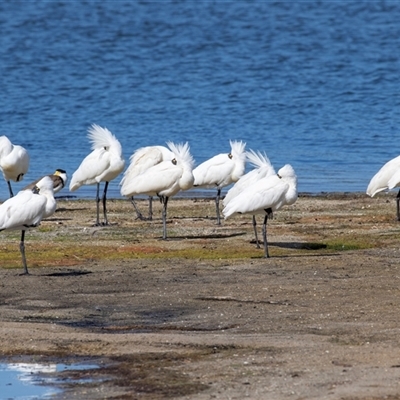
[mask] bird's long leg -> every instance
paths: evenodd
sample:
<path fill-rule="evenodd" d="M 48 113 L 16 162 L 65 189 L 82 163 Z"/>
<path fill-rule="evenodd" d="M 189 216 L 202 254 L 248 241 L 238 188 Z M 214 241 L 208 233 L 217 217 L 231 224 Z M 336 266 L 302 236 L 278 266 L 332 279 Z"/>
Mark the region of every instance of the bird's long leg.
<path fill-rule="evenodd" d="M 104 221 L 103 225 L 108 225 L 107 213 L 106 204 L 106 196 L 109 183 L 107 180 L 105 183 L 105 185 L 102 199 L 103 207 L 103 211 Z"/>
<path fill-rule="evenodd" d="M 399 191 L 396 198 L 397 210 L 397 220 L 400 221 L 400 203 L 399 205 L 400 201 L 400 189 Z"/>
<path fill-rule="evenodd" d="M 261 248 L 260 247 L 258 239 L 257 228 L 257 224 L 255 215 L 253 215 L 252 218 L 253 227 L 255 236 L 256 246 L 257 248 Z"/>
<path fill-rule="evenodd" d="M 21 231 L 20 250 L 22 258 L 22 262 L 24 270 L 24 272 L 20 275 L 29 275 L 29 274 L 26 261 L 25 250 L 24 240 L 25 236 L 25 230 L 23 230 Z"/>
<path fill-rule="evenodd" d="M 267 237 L 267 222 L 269 218 L 271 219 L 273 218 L 273 214 L 271 208 L 267 208 L 269 209 L 265 209 L 266 214 L 264 220 L 262 233 L 263 233 L 264 250 L 265 254 L 265 258 L 269 258 L 268 246 Z"/>
<path fill-rule="evenodd" d="M 163 204 L 162 218 L 163 220 L 163 238 L 164 240 L 167 239 L 166 226 L 167 209 L 168 197 L 164 196 L 162 196 L 161 200 Z"/>
<path fill-rule="evenodd" d="M 149 213 L 148 220 L 151 221 L 152 221 L 153 212 L 152 208 L 153 198 L 152 196 L 149 196 Z"/>
<path fill-rule="evenodd" d="M 144 218 L 142 214 L 138 208 L 134 199 L 134 196 L 131 197 L 131 202 L 134 208 L 137 215 L 137 219 L 144 220 Z"/>
<path fill-rule="evenodd" d="M 135 201 L 133 195 L 131 198 L 131 202 L 135 209 L 135 211 L 137 215 L 137 219 L 144 220 L 142 221 L 147 220 L 151 221 L 152 219 L 153 212 L 152 211 L 152 200 L 153 200 L 152 196 L 149 196 L 149 215 L 147 218 L 143 216 L 143 215 L 138 208 Z"/>
<path fill-rule="evenodd" d="M 217 225 L 221 225 L 220 218 L 219 204 L 221 192 L 221 190 L 219 187 L 217 190 L 217 195 L 215 200 L 216 208 L 217 221 Z"/>
<path fill-rule="evenodd" d="M 10 181 L 7 181 L 8 186 L 10 195 L 10 198 L 14 196 L 13 193 Z"/>
<path fill-rule="evenodd" d="M 99 198 L 100 183 L 97 183 L 96 199 L 97 213 L 96 221 L 95 226 L 100 226 L 99 213 L 99 208 L 100 196 Z"/>

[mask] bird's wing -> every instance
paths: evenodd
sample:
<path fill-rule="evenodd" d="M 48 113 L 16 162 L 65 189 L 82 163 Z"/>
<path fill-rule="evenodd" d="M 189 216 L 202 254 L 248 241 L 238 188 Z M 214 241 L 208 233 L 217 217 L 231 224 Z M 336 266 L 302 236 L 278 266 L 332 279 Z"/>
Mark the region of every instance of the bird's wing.
<path fill-rule="evenodd" d="M 195 179 L 194 186 L 218 186 L 223 185 L 227 177 L 231 174 L 234 164 L 227 154 L 219 154 L 201 164 L 193 170 L 193 174 Z"/>
<path fill-rule="evenodd" d="M 400 155 L 384 164 L 380 170 L 373 176 L 367 188 L 366 192 L 369 196 L 373 197 L 377 193 L 381 191 L 385 190 L 389 188 L 389 182 L 400 168 Z M 393 187 L 397 186 L 397 181 Z M 391 185 L 393 185 L 393 181 L 392 179 Z M 396 180 L 396 178 L 393 179 Z"/>
<path fill-rule="evenodd" d="M 165 158 L 169 159 L 173 159 L 173 154 L 166 147 L 163 152 L 161 146 L 150 146 L 146 147 L 140 148 L 134 152 L 130 159 L 130 164 L 125 172 L 123 177 L 121 181 L 121 186 L 129 183 L 130 179 L 134 178 L 153 166 L 156 165 L 165 160 Z M 166 153 L 169 152 L 170 154 Z"/>
<path fill-rule="evenodd" d="M 121 194 L 128 197 L 140 194 L 156 195 L 161 192 L 177 184 L 178 181 L 182 174 L 182 168 L 174 164 L 170 161 L 164 161 L 156 165 L 126 183 L 121 189 Z"/>
<path fill-rule="evenodd" d="M 88 156 L 87 155 L 80 165 L 77 170 L 73 173 L 70 184 L 70 191 L 74 191 L 83 185 L 88 185 L 95 184 L 99 182 L 98 178 L 103 174 L 105 170 L 109 168 L 110 164 L 110 160 L 109 153 L 102 148 L 93 150 Z"/>
<path fill-rule="evenodd" d="M 229 202 L 225 207 L 223 211 L 226 219 L 234 213 L 247 213 L 254 214 L 262 212 L 266 209 L 270 208 L 274 211 L 279 209 L 283 205 L 286 193 L 289 187 L 289 184 L 280 179 L 275 175 L 256 182 L 247 188 Z"/>
<path fill-rule="evenodd" d="M 47 201 L 45 197 L 31 192 L 32 191 L 20 191 L 17 195 L 7 200 L 0 207 L 0 229 L 21 229 L 25 226 L 26 227 L 39 224 L 44 213 Z"/>

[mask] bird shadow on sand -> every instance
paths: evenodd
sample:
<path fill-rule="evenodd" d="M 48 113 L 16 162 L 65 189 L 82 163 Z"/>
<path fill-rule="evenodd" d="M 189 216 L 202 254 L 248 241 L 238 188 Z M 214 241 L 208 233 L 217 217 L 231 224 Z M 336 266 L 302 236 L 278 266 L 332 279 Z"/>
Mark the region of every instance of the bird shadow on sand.
<path fill-rule="evenodd" d="M 54 277 L 78 276 L 90 274 L 93 272 L 89 271 L 73 270 L 72 270 L 68 270 L 64 271 L 60 271 L 41 275 L 43 276 Z"/>
<path fill-rule="evenodd" d="M 246 232 L 240 232 L 238 233 L 224 233 L 226 234 L 220 233 L 215 234 L 199 235 L 190 235 L 180 236 L 168 237 L 167 241 L 168 240 L 176 240 L 197 239 L 224 239 L 229 238 L 246 235 Z"/>
<path fill-rule="evenodd" d="M 70 221 L 73 219 L 71 218 L 46 218 L 44 219 L 43 220 L 43 221 L 54 222 Z"/>
<path fill-rule="evenodd" d="M 268 242 L 268 245 L 273 246 L 285 248 L 299 249 L 308 250 L 317 250 L 326 249 L 327 245 L 323 243 L 309 242 Z M 260 242 L 260 246 L 262 246 L 262 242 Z M 255 245 L 255 239 L 253 242 Z"/>
<path fill-rule="evenodd" d="M 61 207 L 56 209 L 56 213 L 68 211 L 69 212 L 79 212 L 84 211 L 87 209 L 83 207 L 71 208 L 70 208 Z"/>

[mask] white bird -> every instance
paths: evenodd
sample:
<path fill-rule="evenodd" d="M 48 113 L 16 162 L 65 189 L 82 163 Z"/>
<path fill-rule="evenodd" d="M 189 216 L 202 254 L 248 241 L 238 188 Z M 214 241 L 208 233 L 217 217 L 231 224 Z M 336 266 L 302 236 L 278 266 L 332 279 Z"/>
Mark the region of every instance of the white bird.
<path fill-rule="evenodd" d="M 22 180 L 24 175 L 28 172 L 29 164 L 30 159 L 27 150 L 21 146 L 12 144 L 10 140 L 5 136 L 0 136 L 0 168 L 7 183 L 9 189 L 10 197 L 13 197 L 13 193 L 10 181 L 18 182 Z"/>
<path fill-rule="evenodd" d="M 104 225 L 108 225 L 106 206 L 106 195 L 109 182 L 117 177 L 123 170 L 125 165 L 125 161 L 122 154 L 122 148 L 120 143 L 117 139 L 107 128 L 102 128 L 94 123 L 88 130 L 88 137 L 92 144 L 92 151 L 82 162 L 77 170 L 73 173 L 69 187 L 69 191 L 74 191 L 83 185 L 97 185 L 96 199 L 97 211 L 96 226 Z M 105 182 L 104 190 L 102 200 L 103 207 L 104 223 L 100 224 L 99 215 L 99 204 L 100 200 L 99 193 L 101 182 Z"/>
<path fill-rule="evenodd" d="M 67 183 L 68 177 L 65 170 L 61 169 L 56 169 L 56 171 L 52 174 L 46 176 L 48 176 L 52 179 L 53 183 L 53 190 L 54 194 L 58 193 L 61 189 L 65 187 L 66 183 Z M 42 176 L 42 177 L 29 184 L 22 189 L 23 190 L 33 190 L 36 185 L 44 176 Z"/>
<path fill-rule="evenodd" d="M 40 223 L 42 219 L 51 215 L 55 212 L 56 204 L 53 193 L 53 182 L 50 177 L 46 176 L 38 182 L 34 190 L 22 190 L 15 196 L 5 201 L 0 207 L 0 231 L 5 230 L 21 230 L 20 250 L 22 258 L 22 262 L 24 270 L 23 274 L 29 274 L 26 261 L 24 240 L 25 236 L 25 231 L 31 228 L 37 227 Z"/>
<path fill-rule="evenodd" d="M 166 228 L 167 204 L 169 198 L 175 195 L 181 190 L 188 190 L 193 186 L 194 178 L 192 173 L 194 161 L 190 153 L 190 149 L 188 143 L 182 144 L 175 144 L 170 142 L 166 143 L 174 155 L 174 159 L 167 161 L 163 161 L 146 170 L 142 173 L 129 180 L 125 179 L 121 188 L 121 196 L 130 197 L 141 194 L 146 194 L 150 196 L 158 196 L 163 204 L 163 210 L 162 214 L 163 224 L 163 239 L 167 239 Z"/>
<path fill-rule="evenodd" d="M 122 187 L 129 183 L 133 179 L 148 169 L 158 164 L 163 161 L 171 161 L 175 157 L 173 152 L 164 146 L 146 146 L 138 149 L 130 156 L 130 164 L 126 170 L 120 184 Z M 152 220 L 152 196 L 149 196 L 149 217 L 145 219 L 137 207 L 132 195 L 131 201 L 135 209 L 138 218 L 142 220 L 149 219 L 147 220 Z"/>
<path fill-rule="evenodd" d="M 275 170 L 265 153 L 257 152 L 251 150 L 246 152 L 247 160 L 255 167 L 253 169 L 241 177 L 233 186 L 227 193 L 223 200 L 224 208 L 235 197 L 239 195 L 243 191 L 254 183 L 270 175 L 275 175 Z M 255 238 L 257 248 L 259 248 L 258 236 L 257 232 L 256 223 L 256 218 L 253 214 L 252 219 Z"/>
<path fill-rule="evenodd" d="M 273 218 L 273 213 L 285 205 L 291 205 L 296 201 L 298 196 L 297 187 L 297 177 L 293 168 L 288 164 L 279 170 L 277 174 L 268 176 L 254 183 L 231 200 L 226 206 L 223 211 L 226 220 L 235 213 L 244 214 L 264 214 L 263 233 L 263 237 L 265 257 L 269 258 L 266 227 L 267 225 L 267 220 Z"/>
<path fill-rule="evenodd" d="M 230 141 L 231 149 L 231 153 L 221 153 L 207 160 L 198 166 L 193 170 L 194 180 L 194 187 L 203 188 L 217 188 L 217 195 L 215 200 L 217 219 L 217 224 L 220 225 L 220 219 L 219 204 L 222 188 L 238 181 L 245 171 L 246 161 L 246 157 L 245 148 L 246 144 L 241 141 Z"/>
<path fill-rule="evenodd" d="M 367 188 L 366 194 L 367 194 L 371 197 L 373 197 L 379 192 L 386 190 L 390 190 L 396 187 L 400 187 L 400 156 L 399 156 L 389 161 L 381 167 L 381 168 L 372 178 Z M 397 211 L 397 218 L 400 222 L 400 189 L 396 197 Z"/>

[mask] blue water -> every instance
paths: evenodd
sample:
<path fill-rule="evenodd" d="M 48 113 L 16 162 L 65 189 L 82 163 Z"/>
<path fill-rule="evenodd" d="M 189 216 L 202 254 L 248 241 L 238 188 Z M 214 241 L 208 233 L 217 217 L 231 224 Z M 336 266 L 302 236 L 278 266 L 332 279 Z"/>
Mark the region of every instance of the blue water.
<path fill-rule="evenodd" d="M 53 374 L 64 371 L 73 370 L 97 369 L 98 365 L 86 364 L 71 364 L 71 365 L 56 363 L 49 363 L 45 364 L 35 363 L 0 363 L 0 400 L 30 400 L 49 399 L 62 391 L 56 387 L 58 381 L 54 378 Z M 76 383 L 80 384 L 85 381 L 79 378 Z M 65 378 L 63 383 L 66 383 Z"/>
<path fill-rule="evenodd" d="M 29 150 L 31 157 L 30 169 L 23 182 L 12 185 L 17 190 L 32 180 L 57 168 L 65 168 L 70 176 L 90 150 L 86 135 L 89 124 L 96 123 L 108 128 L 121 140 L 126 160 L 136 148 L 147 145 L 163 144 L 167 141 L 188 141 L 197 164 L 218 153 L 229 152 L 229 139 L 245 140 L 247 148 L 265 150 L 277 170 L 285 163 L 292 164 L 298 175 L 300 192 L 364 191 L 370 179 L 383 163 L 399 154 L 400 124 L 400 3 L 396 1 L 323 1 L 273 2 L 265 1 L 155 1 L 151 2 L 115 1 L 27 1 L 3 0 L 0 4 L 0 73 L 1 77 L 0 108 L 1 133 Z M 95 187 L 83 187 L 73 194 L 81 197 L 94 197 Z M 120 198 L 117 179 L 110 185 L 110 196 Z M 0 179 L 0 198 L 8 197 L 6 184 Z M 59 193 L 69 195 L 68 190 Z"/>

